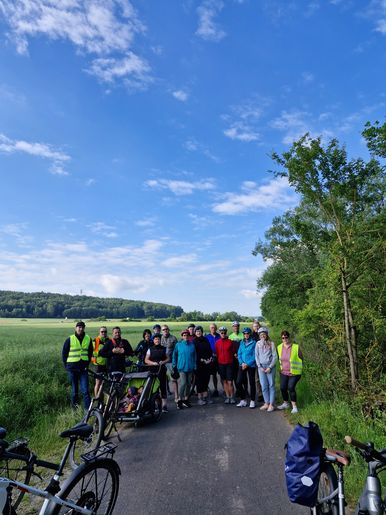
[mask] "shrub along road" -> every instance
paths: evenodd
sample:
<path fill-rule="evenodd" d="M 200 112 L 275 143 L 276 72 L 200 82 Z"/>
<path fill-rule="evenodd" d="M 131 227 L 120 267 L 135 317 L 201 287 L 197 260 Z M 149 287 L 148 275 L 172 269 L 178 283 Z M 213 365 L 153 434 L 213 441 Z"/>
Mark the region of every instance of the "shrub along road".
<path fill-rule="evenodd" d="M 284 472 L 284 445 L 292 429 L 279 411 L 268 413 L 253 409 L 224 405 L 221 399 L 216 399 L 214 404 L 201 407 L 195 405 L 190 409 L 177 411 L 173 405 L 158 423 L 148 424 L 140 428 L 126 429 L 123 424 L 119 429 L 122 440 L 116 453 L 122 471 L 120 491 L 114 515 L 133 513 L 140 515 L 165 514 L 170 515 L 185 514 L 256 514 L 267 515 L 308 513 L 307 509 L 290 503 L 286 491 Z"/>

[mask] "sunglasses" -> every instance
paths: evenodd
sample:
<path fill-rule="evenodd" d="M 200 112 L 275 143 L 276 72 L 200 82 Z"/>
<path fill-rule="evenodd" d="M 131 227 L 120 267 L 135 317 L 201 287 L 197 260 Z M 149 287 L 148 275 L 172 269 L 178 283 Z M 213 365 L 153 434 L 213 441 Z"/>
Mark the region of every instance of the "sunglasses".
<path fill-rule="evenodd" d="M 285 339 L 289 339 L 289 337 L 287 336 L 283 336 L 280 338 Z"/>

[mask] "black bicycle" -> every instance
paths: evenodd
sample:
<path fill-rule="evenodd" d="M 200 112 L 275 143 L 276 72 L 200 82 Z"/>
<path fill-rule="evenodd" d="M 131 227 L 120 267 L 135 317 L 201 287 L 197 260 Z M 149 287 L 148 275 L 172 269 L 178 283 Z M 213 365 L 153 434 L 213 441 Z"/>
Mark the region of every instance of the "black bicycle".
<path fill-rule="evenodd" d="M 118 494 L 120 469 L 112 457 L 115 451 L 116 446 L 110 443 L 93 450 L 86 454 L 82 455 L 82 464 L 74 470 L 67 480 L 61 485 L 60 480 L 63 475 L 65 465 L 70 455 L 74 440 L 86 438 L 91 435 L 93 428 L 86 424 L 78 424 L 72 428 L 61 433 L 61 437 L 70 438 L 59 465 L 38 459 L 31 451 L 25 452 L 22 447 L 9 445 L 4 439 L 6 435 L 6 430 L 0 427 L 0 462 L 14 462 L 12 469 L 8 469 L 13 477 L 9 477 L 4 473 L 8 468 L 3 467 L 0 477 L 0 512 L 4 515 L 15 515 L 23 494 L 26 492 L 45 499 L 39 515 L 56 515 L 66 513 L 80 513 L 94 515 L 112 515 Z M 33 474 L 40 477 L 35 471 L 35 467 L 43 467 L 55 471 L 47 487 L 43 490 L 30 486 L 29 482 Z M 19 462 L 19 470 L 15 467 Z"/>

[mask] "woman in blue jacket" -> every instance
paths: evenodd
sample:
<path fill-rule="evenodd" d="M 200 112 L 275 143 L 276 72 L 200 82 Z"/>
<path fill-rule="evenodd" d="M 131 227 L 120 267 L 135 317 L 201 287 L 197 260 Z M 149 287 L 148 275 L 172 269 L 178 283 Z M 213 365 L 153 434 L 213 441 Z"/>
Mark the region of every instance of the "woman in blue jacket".
<path fill-rule="evenodd" d="M 189 331 L 184 329 L 181 333 L 181 340 L 177 342 L 173 352 L 172 363 L 173 369 L 177 369 L 180 376 L 179 391 L 179 396 L 177 404 L 177 409 L 182 409 L 185 407 L 190 408 L 191 406 L 189 399 L 188 399 L 192 381 L 193 373 L 196 368 L 196 351 L 193 342 L 188 341 Z"/>
<path fill-rule="evenodd" d="M 237 379 L 237 387 L 240 393 L 241 401 L 236 405 L 239 407 L 246 407 L 247 403 L 246 399 L 247 393 L 247 388 L 243 385 L 247 384 L 246 378 L 248 378 L 250 391 L 250 402 L 249 406 L 251 409 L 255 408 L 256 386 L 255 378 L 256 372 L 255 350 L 256 342 L 252 337 L 252 332 L 250 328 L 243 328 L 243 335 L 244 339 L 240 343 L 238 353 L 239 369 Z"/>

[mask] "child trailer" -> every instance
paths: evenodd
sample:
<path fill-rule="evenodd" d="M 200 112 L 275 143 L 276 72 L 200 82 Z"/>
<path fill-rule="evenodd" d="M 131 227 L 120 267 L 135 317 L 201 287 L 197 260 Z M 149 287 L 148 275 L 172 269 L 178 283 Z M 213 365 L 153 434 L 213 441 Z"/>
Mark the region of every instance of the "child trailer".
<path fill-rule="evenodd" d="M 122 380 L 125 385 L 118 409 L 117 417 L 117 421 L 122 422 L 130 422 L 138 426 L 145 420 L 158 421 L 162 414 L 162 402 L 160 392 L 160 383 L 158 377 L 159 368 L 157 367 L 156 371 L 147 371 L 131 372 L 127 373 L 123 376 Z"/>

